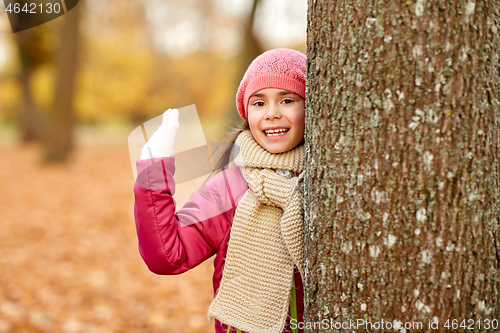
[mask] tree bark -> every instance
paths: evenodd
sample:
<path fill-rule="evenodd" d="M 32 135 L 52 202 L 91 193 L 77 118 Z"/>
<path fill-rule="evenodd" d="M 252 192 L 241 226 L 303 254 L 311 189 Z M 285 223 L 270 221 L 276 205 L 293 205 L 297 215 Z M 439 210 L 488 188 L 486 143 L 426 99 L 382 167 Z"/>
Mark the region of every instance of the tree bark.
<path fill-rule="evenodd" d="M 307 332 L 374 331 L 376 322 L 382 332 L 392 332 L 387 323 L 415 332 L 438 332 L 465 331 L 463 327 L 455 327 L 453 320 L 482 332 L 498 331 L 491 326 L 500 316 L 499 234 L 500 176 L 499 170 L 500 88 L 499 60 L 500 8 L 498 1 L 376 1 L 352 0 L 342 1 L 308 0 L 306 132 L 306 176 L 304 201 L 306 232 L 305 323 L 310 322 Z M 359 320 L 365 320 L 365 324 L 349 330 L 336 329 L 332 324 Z M 327 319 L 328 329 L 311 328 L 312 323 Z M 485 327 L 486 320 L 490 320 L 490 328 Z"/>
<path fill-rule="evenodd" d="M 22 92 L 22 107 L 21 112 L 18 118 L 18 122 L 22 141 L 27 142 L 34 141 L 40 139 L 40 114 L 36 105 L 31 88 L 31 79 L 34 71 L 42 65 L 48 62 L 52 54 L 50 47 L 46 41 L 44 41 L 44 36 L 47 32 L 42 26 L 15 33 L 15 39 L 19 57 L 20 65 L 20 72 L 18 77 Z"/>
<path fill-rule="evenodd" d="M 74 80 L 77 69 L 78 48 L 80 36 L 79 31 L 81 5 L 64 15 L 64 22 L 61 28 L 61 38 L 57 56 L 58 72 L 56 82 L 56 89 L 53 107 L 48 117 L 48 121 L 45 129 L 43 160 L 47 162 L 62 162 L 67 160 L 73 147 L 73 110 Z"/>
<path fill-rule="evenodd" d="M 30 85 L 31 83 L 31 72 L 23 69 L 19 76 L 19 80 L 21 84 L 22 92 L 22 109 L 19 121 L 19 126 L 21 134 L 21 140 L 24 142 L 29 142 L 37 140 L 39 137 L 39 119 L 40 117 L 37 111 Z"/>

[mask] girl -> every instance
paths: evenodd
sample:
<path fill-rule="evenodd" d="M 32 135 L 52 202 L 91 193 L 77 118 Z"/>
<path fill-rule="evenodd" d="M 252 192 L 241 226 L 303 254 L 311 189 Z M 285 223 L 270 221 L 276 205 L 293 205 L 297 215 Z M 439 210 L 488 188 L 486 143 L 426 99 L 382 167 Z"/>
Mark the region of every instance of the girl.
<path fill-rule="evenodd" d="M 178 127 L 178 110 L 170 109 L 165 112 L 162 124 L 145 145 L 137 165 L 138 176 L 135 187 L 135 217 L 141 255 L 151 271 L 157 274 L 179 274 L 198 265 L 215 254 L 213 283 L 214 299 L 208 310 L 209 318 L 215 318 L 216 332 L 264 332 L 269 333 L 298 332 L 298 323 L 302 322 L 303 306 L 302 280 L 303 274 L 303 225 L 299 184 L 303 176 L 304 146 L 305 55 L 297 51 L 286 49 L 274 49 L 266 52 L 257 57 L 248 68 L 240 84 L 236 98 L 238 112 L 245 121 L 232 140 L 239 149 L 232 168 L 225 169 L 227 160 L 222 162 L 221 170 L 192 195 L 183 208 L 175 212 L 173 175 L 174 171 L 173 145 Z"/>

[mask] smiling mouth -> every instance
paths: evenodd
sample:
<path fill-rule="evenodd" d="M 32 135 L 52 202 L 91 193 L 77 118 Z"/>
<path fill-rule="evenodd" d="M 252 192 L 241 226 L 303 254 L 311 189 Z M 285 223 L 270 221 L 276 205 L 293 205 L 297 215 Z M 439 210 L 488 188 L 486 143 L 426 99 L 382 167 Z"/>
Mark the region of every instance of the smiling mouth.
<path fill-rule="evenodd" d="M 265 136 L 270 137 L 275 136 L 279 136 L 284 134 L 288 132 L 289 130 L 289 128 L 280 128 L 282 129 L 268 130 L 264 130 L 263 133 L 264 131 Z"/>

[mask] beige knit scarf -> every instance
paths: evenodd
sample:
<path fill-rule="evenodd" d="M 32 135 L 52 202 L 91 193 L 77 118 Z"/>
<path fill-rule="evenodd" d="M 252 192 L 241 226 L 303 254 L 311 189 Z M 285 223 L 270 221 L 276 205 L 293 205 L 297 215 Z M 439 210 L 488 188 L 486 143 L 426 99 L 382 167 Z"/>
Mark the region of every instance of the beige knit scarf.
<path fill-rule="evenodd" d="M 298 186 L 303 177 L 304 149 L 302 145 L 282 154 L 274 154 L 267 151 L 256 142 L 249 130 L 240 133 L 235 143 L 241 149 L 235 160 L 248 184 L 249 188 L 241 200 L 236 210 L 232 225 L 222 280 L 216 296 L 209 308 L 208 318 L 215 318 L 228 325 L 250 333 L 281 333 L 284 328 L 288 312 L 289 300 L 292 284 L 294 263 L 303 275 L 303 223 L 301 205 L 301 193 Z M 294 177 L 292 172 L 302 173 L 298 177 Z"/>

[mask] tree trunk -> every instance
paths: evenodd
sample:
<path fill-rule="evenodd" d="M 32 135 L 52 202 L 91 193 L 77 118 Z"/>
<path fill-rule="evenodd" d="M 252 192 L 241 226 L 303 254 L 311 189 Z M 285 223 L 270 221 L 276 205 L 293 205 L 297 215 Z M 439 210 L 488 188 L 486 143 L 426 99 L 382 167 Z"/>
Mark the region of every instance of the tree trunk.
<path fill-rule="evenodd" d="M 44 39 L 44 35 L 48 32 L 42 27 L 38 27 L 15 33 L 15 38 L 20 64 L 20 72 L 18 77 L 22 92 L 22 108 L 18 118 L 18 122 L 22 141 L 27 142 L 38 140 L 40 137 L 40 115 L 31 90 L 31 78 L 34 71 L 49 60 L 52 52 L 48 44 Z"/>
<path fill-rule="evenodd" d="M 307 161 L 304 205 L 306 229 L 305 323 L 309 322 L 309 332 L 340 332 L 339 325 L 353 325 L 341 331 L 372 332 L 378 327 L 382 332 L 393 331 L 388 327 L 402 327 L 411 332 L 439 332 L 463 331 L 462 321 L 479 331 L 492 332 L 500 316 L 499 234 L 500 176 L 499 172 L 500 88 L 499 61 L 500 7 L 497 0 L 481 1 L 343 1 L 309 0 L 306 123 L 306 143 Z M 312 323 L 327 319 L 329 328 L 311 328 Z"/>
<path fill-rule="evenodd" d="M 67 160 L 73 146 L 73 111 L 74 79 L 77 68 L 77 61 L 79 41 L 80 36 L 79 31 L 80 15 L 81 5 L 76 7 L 64 16 L 64 22 L 61 28 L 61 38 L 57 56 L 58 71 L 56 85 L 56 89 L 53 107 L 48 117 L 48 122 L 45 129 L 44 148 L 44 154 L 43 159 L 47 162 L 61 162 Z"/>
<path fill-rule="evenodd" d="M 37 140 L 39 137 L 39 115 L 37 111 L 30 85 L 31 83 L 31 71 L 23 69 L 19 76 L 19 80 L 21 84 L 22 92 L 22 110 L 20 115 L 19 124 L 21 135 L 21 140 L 24 142 L 29 142 Z"/>

